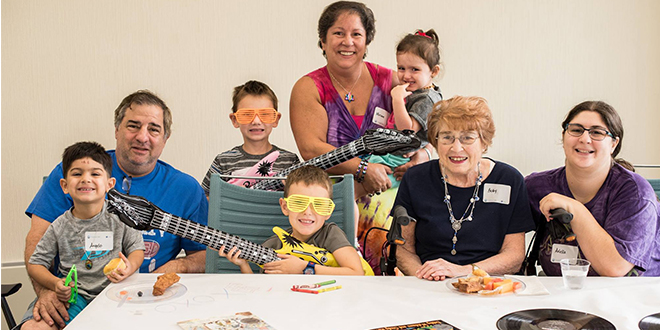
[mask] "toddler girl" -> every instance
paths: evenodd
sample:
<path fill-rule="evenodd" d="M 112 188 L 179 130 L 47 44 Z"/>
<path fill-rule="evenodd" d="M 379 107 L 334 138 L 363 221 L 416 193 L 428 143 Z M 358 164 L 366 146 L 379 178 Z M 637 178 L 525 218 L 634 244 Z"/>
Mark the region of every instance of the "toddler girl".
<path fill-rule="evenodd" d="M 418 30 L 413 34 L 406 35 L 398 44 L 396 49 L 397 67 L 397 75 L 401 84 L 393 88 L 391 92 L 393 107 L 393 111 L 388 120 L 388 128 L 395 128 L 399 130 L 409 129 L 414 131 L 421 140 L 426 154 L 420 152 L 421 162 L 431 160 L 431 152 L 433 146 L 428 146 L 427 131 L 427 118 L 435 103 L 441 101 L 442 97 L 439 87 L 433 84 L 433 79 L 441 72 L 441 66 L 439 44 L 439 39 L 434 29 L 426 31 Z M 389 154 L 384 156 L 373 156 L 368 160 L 372 163 L 382 163 L 394 168 L 408 162 L 409 158 Z M 391 174 L 390 179 L 394 187 L 398 187 L 398 183 Z"/>

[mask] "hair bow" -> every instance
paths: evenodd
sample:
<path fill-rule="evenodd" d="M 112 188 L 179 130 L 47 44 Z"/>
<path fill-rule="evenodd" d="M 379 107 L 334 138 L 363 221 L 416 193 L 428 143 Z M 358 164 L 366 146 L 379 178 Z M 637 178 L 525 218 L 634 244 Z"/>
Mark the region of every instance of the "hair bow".
<path fill-rule="evenodd" d="M 432 37 L 428 35 L 424 32 L 420 30 L 414 33 L 416 34 L 414 35 L 426 37 L 430 39 L 432 39 Z"/>

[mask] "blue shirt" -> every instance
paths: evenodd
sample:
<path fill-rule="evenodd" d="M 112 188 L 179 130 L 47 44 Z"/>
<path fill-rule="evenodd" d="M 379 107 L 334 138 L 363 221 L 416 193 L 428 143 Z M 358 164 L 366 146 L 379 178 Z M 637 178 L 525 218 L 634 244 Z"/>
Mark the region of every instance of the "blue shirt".
<path fill-rule="evenodd" d="M 163 161 L 158 160 L 153 171 L 145 176 L 132 178 L 131 182 L 130 195 L 142 196 L 166 212 L 207 226 L 208 212 L 208 202 L 200 185 L 193 177 L 178 170 Z M 159 230 L 142 231 L 145 245 L 145 258 L 140 268 L 141 273 L 150 272 L 176 257 L 182 248 L 187 251 L 194 251 L 205 250 L 205 245 Z M 71 197 L 63 193 L 59 182 L 63 177 L 61 162 L 52 171 L 25 212 L 28 217 L 37 216 L 51 222 L 73 206 Z M 126 193 L 122 188 L 122 182 L 128 175 L 122 171 L 118 165 L 114 149 L 107 152 L 111 157 L 113 162 L 112 175 L 116 180 L 115 189 L 120 192 Z"/>

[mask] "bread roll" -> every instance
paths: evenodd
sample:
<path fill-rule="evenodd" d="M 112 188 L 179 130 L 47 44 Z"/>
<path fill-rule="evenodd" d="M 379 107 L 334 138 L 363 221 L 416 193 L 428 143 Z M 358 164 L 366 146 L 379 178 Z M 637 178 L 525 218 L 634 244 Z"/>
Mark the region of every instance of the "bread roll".
<path fill-rule="evenodd" d="M 114 258 L 104 267 L 103 271 L 104 275 L 107 275 L 111 273 L 117 269 L 122 269 L 126 268 L 126 266 L 124 262 L 121 258 Z"/>

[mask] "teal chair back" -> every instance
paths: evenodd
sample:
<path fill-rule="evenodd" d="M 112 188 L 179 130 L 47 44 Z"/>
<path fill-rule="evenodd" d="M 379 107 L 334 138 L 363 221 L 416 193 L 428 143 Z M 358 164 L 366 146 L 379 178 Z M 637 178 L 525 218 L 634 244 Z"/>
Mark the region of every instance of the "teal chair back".
<path fill-rule="evenodd" d="M 647 179 L 653 188 L 659 199 L 660 197 L 660 179 Z"/>
<path fill-rule="evenodd" d="M 212 174 L 210 182 L 208 226 L 238 236 L 255 243 L 260 244 L 270 237 L 274 235 L 272 228 L 276 226 L 286 229 L 290 227 L 288 217 L 283 215 L 279 204 L 279 199 L 284 196 L 282 191 L 270 191 L 250 189 L 240 186 L 230 184 L 225 181 L 217 174 Z M 336 223 L 346 234 L 349 241 L 354 245 L 356 236 L 355 227 L 353 175 L 348 174 L 343 176 L 341 181 L 333 185 L 333 200 L 336 205 L 334 212 L 328 221 Z M 206 273 L 239 273 L 240 269 L 225 258 L 220 258 L 217 251 L 207 248 L 206 261 Z M 253 271 L 258 272 L 260 268 L 252 263 Z"/>

